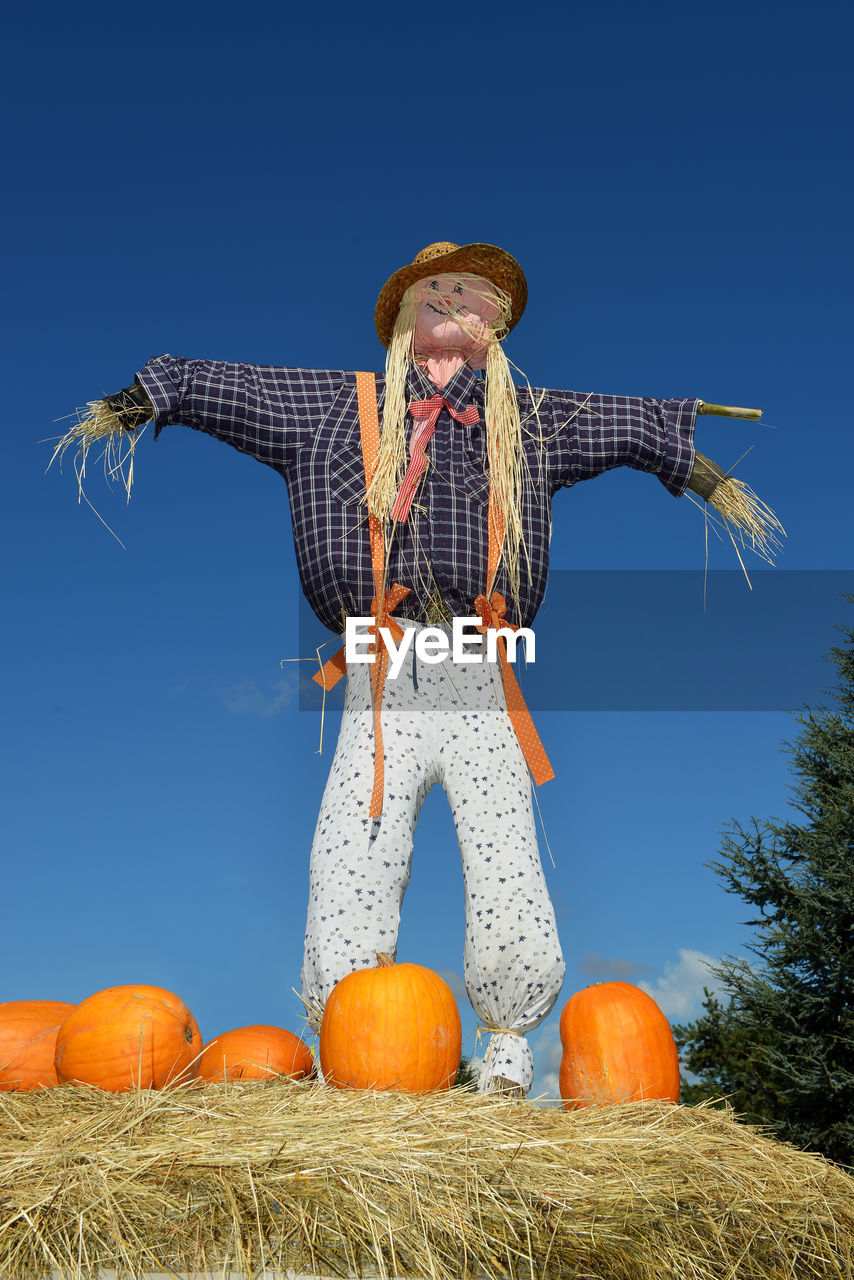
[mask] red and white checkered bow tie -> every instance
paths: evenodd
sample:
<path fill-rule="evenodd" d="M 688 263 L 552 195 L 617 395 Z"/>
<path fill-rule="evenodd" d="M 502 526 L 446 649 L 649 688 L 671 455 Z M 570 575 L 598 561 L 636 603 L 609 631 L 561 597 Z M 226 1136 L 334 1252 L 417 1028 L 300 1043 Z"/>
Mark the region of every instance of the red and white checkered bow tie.
<path fill-rule="evenodd" d="M 413 418 L 414 426 L 410 443 L 410 462 L 392 511 L 392 517 L 400 522 L 406 520 L 420 478 L 427 466 L 427 459 L 424 449 L 433 434 L 442 408 L 446 408 L 454 419 L 464 425 L 470 426 L 476 424 L 480 419 L 478 408 L 472 404 L 460 413 L 439 393 L 428 399 L 410 401 L 409 411 Z"/>

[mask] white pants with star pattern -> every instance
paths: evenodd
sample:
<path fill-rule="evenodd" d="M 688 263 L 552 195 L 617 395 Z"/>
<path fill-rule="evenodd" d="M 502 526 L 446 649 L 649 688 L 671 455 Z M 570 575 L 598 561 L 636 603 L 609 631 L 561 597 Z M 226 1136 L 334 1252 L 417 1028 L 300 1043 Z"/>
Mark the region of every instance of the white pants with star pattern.
<path fill-rule="evenodd" d="M 444 786 L 452 811 L 461 852 L 465 899 L 464 981 L 471 1004 L 490 1036 L 478 1087 L 487 1092 L 506 1079 L 529 1091 L 533 1077 L 533 1059 L 524 1033 L 538 1026 L 556 1004 L 565 969 L 554 916 L 538 852 L 528 768 L 506 711 L 499 664 L 425 663 L 415 657 L 414 643 L 397 678 L 386 681 L 382 712 L 385 770 L 383 814 L 376 820 L 367 816 L 373 779 L 374 739 L 369 665 L 350 664 L 340 734 L 322 801 L 311 852 L 309 902 L 302 977 L 303 996 L 316 1021 L 332 986 L 350 971 L 375 965 L 377 951 L 395 956 L 402 900 L 409 880 L 414 828 L 423 800 L 435 782 Z M 402 621 L 402 626 L 419 629 L 418 623 Z"/>

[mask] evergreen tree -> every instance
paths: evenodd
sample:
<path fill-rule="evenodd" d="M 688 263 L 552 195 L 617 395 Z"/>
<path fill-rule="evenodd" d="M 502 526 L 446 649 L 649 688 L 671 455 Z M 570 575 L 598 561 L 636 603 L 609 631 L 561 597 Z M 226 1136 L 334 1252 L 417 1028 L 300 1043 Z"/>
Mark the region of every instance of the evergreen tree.
<path fill-rule="evenodd" d="M 795 719 L 801 730 L 790 750 L 794 776 L 793 807 L 800 821 L 731 824 L 719 861 L 711 863 L 728 892 L 736 893 L 760 912 L 747 923 L 757 931 L 752 950 L 760 965 L 727 957 L 715 971 L 730 999 L 726 1007 L 706 990 L 705 1013 L 695 1023 L 674 1028 L 684 1064 L 701 1082 L 685 1088 L 686 1102 L 728 1092 L 730 1104 L 747 1119 L 772 1125 L 780 1139 L 817 1151 L 840 1163 L 854 1165 L 854 628 L 840 627 L 846 643 L 829 651 L 838 671 L 837 704 L 801 713 Z"/>
<path fill-rule="evenodd" d="M 764 1047 L 774 1038 L 768 1028 L 748 1025 L 734 997 L 725 1006 L 705 987 L 703 1004 L 704 1014 L 691 1024 L 673 1027 L 681 1061 L 698 1079 L 696 1083 L 681 1079 L 680 1100 L 688 1106 L 714 1098 L 721 1098 L 747 1122 L 766 1125 L 772 1123 L 771 1117 L 783 1108 L 766 1073 L 764 1063 L 759 1054 L 760 1045 Z"/>
<path fill-rule="evenodd" d="M 476 1086 L 478 1080 L 479 1072 L 477 1068 L 473 1066 L 471 1057 L 462 1056 L 457 1076 L 453 1087 L 472 1089 Z"/>

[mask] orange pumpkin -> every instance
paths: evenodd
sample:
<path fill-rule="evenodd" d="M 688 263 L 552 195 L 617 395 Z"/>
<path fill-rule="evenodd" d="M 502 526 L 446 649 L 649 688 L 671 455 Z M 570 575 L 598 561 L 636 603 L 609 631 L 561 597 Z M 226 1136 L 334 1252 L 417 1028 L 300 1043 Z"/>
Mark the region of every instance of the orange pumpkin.
<path fill-rule="evenodd" d="M 60 1024 L 75 1006 L 66 1002 L 35 1000 L 0 1002 L 0 1090 L 12 1090 L 27 1091 L 39 1088 L 55 1086 L 58 1082 L 54 1064 L 55 1043 Z"/>
<path fill-rule="evenodd" d="M 326 1003 L 320 1031 L 320 1060 L 325 1081 L 338 1087 L 414 1092 L 450 1089 L 459 1069 L 461 1050 L 461 1024 L 456 1002 L 448 985 L 431 969 L 412 963 L 395 964 L 389 956 L 378 954 L 378 966 L 349 973 L 334 987 Z"/>
<path fill-rule="evenodd" d="M 55 1065 L 59 1081 L 93 1085 L 111 1091 L 122 1091 L 137 1087 L 159 1088 L 195 1077 L 202 1046 L 202 1038 L 195 1020 L 187 1007 L 179 997 L 161 987 L 148 985 L 124 985 L 105 989 L 90 996 L 72 1009 L 60 1027 L 56 1042 Z"/>
<path fill-rule="evenodd" d="M 622 981 L 595 984 L 573 995 L 561 1012 L 560 1033 L 563 1051 L 559 1080 L 560 1091 L 565 1109 L 644 1099 L 667 1099 L 678 1103 L 680 1083 L 677 1051 L 670 1024 L 653 999 L 638 987 Z"/>
<path fill-rule="evenodd" d="M 280 1027 L 264 1025 L 251 1025 L 224 1033 L 204 1046 L 197 1078 L 208 1082 L 241 1079 L 269 1079 L 282 1076 L 298 1079 L 308 1076 L 314 1071 L 314 1061 L 309 1047 L 296 1035 Z"/>

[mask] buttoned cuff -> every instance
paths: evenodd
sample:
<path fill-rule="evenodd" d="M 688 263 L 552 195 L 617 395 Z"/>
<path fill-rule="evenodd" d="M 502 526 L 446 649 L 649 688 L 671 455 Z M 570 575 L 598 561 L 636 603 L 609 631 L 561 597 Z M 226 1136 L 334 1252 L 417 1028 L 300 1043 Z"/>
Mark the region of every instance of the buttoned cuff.
<path fill-rule="evenodd" d="M 667 445 L 664 463 L 658 475 L 662 483 L 673 496 L 681 497 L 687 488 L 695 461 L 694 430 L 700 399 L 680 400 L 666 401 L 667 417 Z"/>
<path fill-rule="evenodd" d="M 136 373 L 136 377 L 154 407 L 153 423 L 155 428 L 154 435 L 155 441 L 164 425 L 175 418 L 182 396 L 182 389 L 176 383 L 166 362 L 174 363 L 172 356 L 164 355 L 149 360 L 142 370 Z"/>

